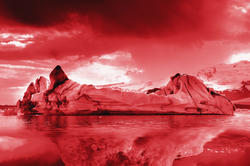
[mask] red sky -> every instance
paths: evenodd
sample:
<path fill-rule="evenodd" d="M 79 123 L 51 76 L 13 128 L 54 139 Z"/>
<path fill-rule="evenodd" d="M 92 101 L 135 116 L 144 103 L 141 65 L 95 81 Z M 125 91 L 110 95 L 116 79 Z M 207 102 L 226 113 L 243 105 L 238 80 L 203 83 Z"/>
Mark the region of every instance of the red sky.
<path fill-rule="evenodd" d="M 26 86 L 37 77 L 41 75 L 48 76 L 49 72 L 57 65 L 61 65 L 70 78 L 81 83 L 94 84 L 103 84 L 123 82 L 127 83 L 153 81 L 167 80 L 169 76 L 177 72 L 186 73 L 194 73 L 201 69 L 215 64 L 228 62 L 231 56 L 241 54 L 245 55 L 249 52 L 250 30 L 250 3 L 243 0 L 130 0 L 123 1 L 109 0 L 25 0 L 1 0 L 0 6 L 0 104 L 15 104 L 17 100 L 22 94 Z"/>

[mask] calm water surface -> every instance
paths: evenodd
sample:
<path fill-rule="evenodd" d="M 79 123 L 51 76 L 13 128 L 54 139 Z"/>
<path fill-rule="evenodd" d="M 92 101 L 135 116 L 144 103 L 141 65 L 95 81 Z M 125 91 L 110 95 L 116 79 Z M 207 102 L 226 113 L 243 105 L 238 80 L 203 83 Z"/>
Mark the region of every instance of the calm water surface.
<path fill-rule="evenodd" d="M 60 166 L 64 165 L 71 166 L 96 166 L 100 165 L 115 166 L 137 165 L 168 166 L 227 166 L 250 166 L 250 111 L 245 110 L 237 113 L 233 116 L 227 116 L 209 115 L 205 116 L 191 115 L 145 116 L 4 116 L 0 115 L 0 166 L 29 165 L 40 166 L 38 165 Z"/>

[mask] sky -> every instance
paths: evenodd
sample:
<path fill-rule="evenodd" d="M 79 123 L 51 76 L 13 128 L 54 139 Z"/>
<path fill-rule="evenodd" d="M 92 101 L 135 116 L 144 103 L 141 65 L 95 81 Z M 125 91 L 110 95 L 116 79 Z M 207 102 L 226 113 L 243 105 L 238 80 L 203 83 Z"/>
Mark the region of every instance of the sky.
<path fill-rule="evenodd" d="M 172 75 L 178 72 L 183 73 L 194 73 L 203 68 L 222 63 L 233 63 L 239 60 L 250 60 L 250 51 L 249 47 L 250 35 L 250 2 L 243 0 L 130 0 L 123 1 L 109 0 L 27 0 L 0 0 L 0 104 L 14 104 L 22 95 L 29 83 L 41 75 L 48 77 L 51 70 L 57 65 L 61 65 L 70 78 L 80 83 L 97 85 L 123 83 L 131 84 L 136 83 L 142 84 L 142 82 L 167 80 Z"/>

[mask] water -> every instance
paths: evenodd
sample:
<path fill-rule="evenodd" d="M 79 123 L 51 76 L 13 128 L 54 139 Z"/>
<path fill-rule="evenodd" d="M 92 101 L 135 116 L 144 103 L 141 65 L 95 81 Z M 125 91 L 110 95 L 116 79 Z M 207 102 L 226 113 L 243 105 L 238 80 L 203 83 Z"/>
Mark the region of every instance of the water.
<path fill-rule="evenodd" d="M 64 165 L 71 166 L 96 166 L 101 165 L 114 166 L 118 165 L 127 166 L 127 165 L 178 166 L 250 166 L 250 111 L 245 110 L 237 113 L 233 116 L 209 115 L 204 116 L 194 115 L 143 116 L 0 116 L 0 165 L 3 166 L 23 165 L 27 166 L 32 165 L 37 166 L 52 165 L 60 166 Z"/>

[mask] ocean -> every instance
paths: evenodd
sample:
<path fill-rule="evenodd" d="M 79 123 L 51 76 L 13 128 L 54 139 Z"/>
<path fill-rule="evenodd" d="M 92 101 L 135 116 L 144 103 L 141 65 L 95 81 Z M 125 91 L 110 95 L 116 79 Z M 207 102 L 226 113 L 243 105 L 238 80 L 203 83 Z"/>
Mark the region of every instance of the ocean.
<path fill-rule="evenodd" d="M 0 165 L 3 166 L 63 166 L 63 165 L 70 166 L 139 166 L 220 166 L 250 166 L 250 110 L 241 110 L 236 112 L 234 116 L 216 115 L 174 115 L 140 116 L 45 116 L 41 115 L 19 116 L 15 115 L 11 116 L 0 115 Z"/>

